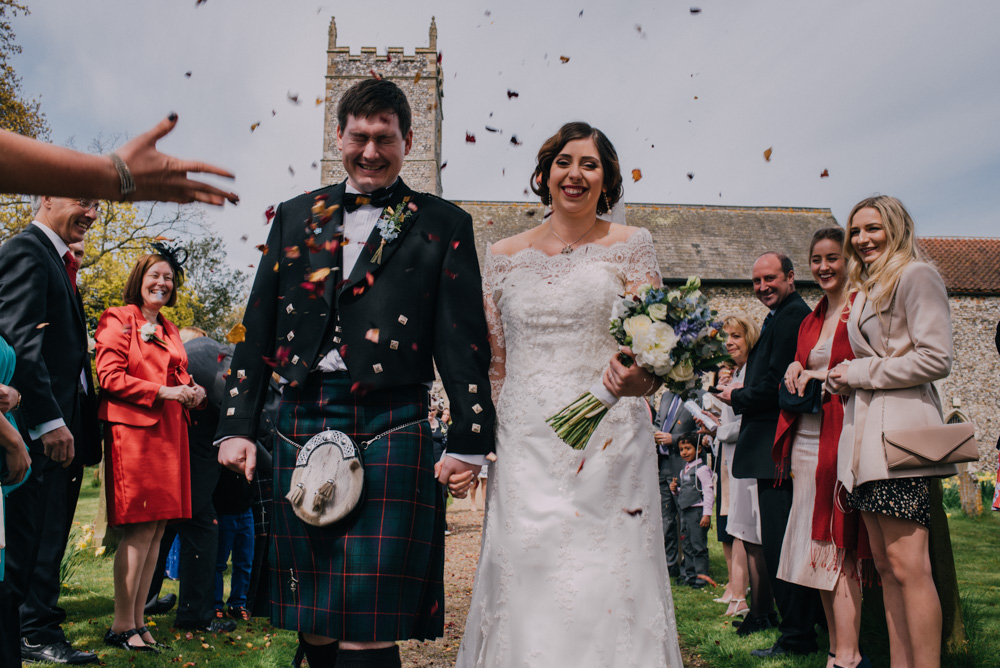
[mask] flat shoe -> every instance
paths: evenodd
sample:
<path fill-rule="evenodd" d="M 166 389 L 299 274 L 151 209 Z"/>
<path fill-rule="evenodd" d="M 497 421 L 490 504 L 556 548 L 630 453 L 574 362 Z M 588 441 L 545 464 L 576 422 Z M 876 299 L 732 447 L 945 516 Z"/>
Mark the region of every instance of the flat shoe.
<path fill-rule="evenodd" d="M 153 647 L 146 645 L 137 646 L 129 643 L 128 639 L 139 633 L 137 629 L 131 629 L 120 633 L 116 633 L 109 629 L 104 637 L 105 644 L 129 651 L 149 652 L 158 654 L 160 652 Z"/>

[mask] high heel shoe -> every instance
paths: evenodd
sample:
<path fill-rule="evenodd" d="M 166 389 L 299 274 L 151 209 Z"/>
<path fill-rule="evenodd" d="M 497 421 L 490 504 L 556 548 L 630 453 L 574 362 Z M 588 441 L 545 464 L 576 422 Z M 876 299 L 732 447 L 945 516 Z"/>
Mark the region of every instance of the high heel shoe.
<path fill-rule="evenodd" d="M 733 599 L 733 594 L 730 592 L 723 597 L 714 598 L 713 601 L 717 603 L 724 603 L 729 604 Z"/>
<path fill-rule="evenodd" d="M 109 629 L 104 637 L 105 644 L 129 651 L 160 653 L 156 648 L 146 645 L 133 645 L 128 642 L 128 639 L 139 633 L 137 629 L 131 629 L 117 634 L 113 630 Z"/>
<path fill-rule="evenodd" d="M 147 646 L 158 648 L 160 650 L 170 651 L 174 648 L 166 644 L 154 640 L 152 644 L 146 643 Z M 143 626 L 135 630 L 141 636 L 148 634 L 152 637 L 151 633 L 147 626 Z M 144 643 L 146 641 L 143 639 Z"/>
<path fill-rule="evenodd" d="M 750 609 L 747 607 L 740 608 L 740 603 L 745 604 L 745 598 L 735 598 L 730 602 L 729 609 L 728 608 L 724 616 L 731 616 L 745 618 L 748 614 Z"/>

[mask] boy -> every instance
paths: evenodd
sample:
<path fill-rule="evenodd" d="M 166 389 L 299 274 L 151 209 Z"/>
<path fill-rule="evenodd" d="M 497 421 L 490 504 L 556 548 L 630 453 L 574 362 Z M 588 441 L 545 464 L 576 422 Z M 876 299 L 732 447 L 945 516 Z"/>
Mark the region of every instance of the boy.
<path fill-rule="evenodd" d="M 676 497 L 681 517 L 680 535 L 684 557 L 682 568 L 682 577 L 687 585 L 696 589 L 704 588 L 708 583 L 698 575 L 707 575 L 709 566 L 709 554 L 707 546 L 707 534 L 711 524 L 711 515 L 714 502 L 714 489 L 711 469 L 699 458 L 698 437 L 695 433 L 686 433 L 678 438 L 679 453 L 685 464 L 679 476 L 672 481 L 670 487 L 671 491 Z"/>

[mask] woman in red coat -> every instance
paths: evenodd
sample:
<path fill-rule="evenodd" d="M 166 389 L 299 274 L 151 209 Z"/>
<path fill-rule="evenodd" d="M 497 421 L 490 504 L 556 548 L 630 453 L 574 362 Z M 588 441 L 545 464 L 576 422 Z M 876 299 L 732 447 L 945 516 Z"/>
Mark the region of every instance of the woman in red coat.
<path fill-rule="evenodd" d="M 116 553 L 114 568 L 115 599 L 113 624 L 105 637 L 105 643 L 125 649 L 152 652 L 166 646 L 157 643 L 144 625 L 143 609 L 157 559 L 159 543 L 167 521 L 191 517 L 187 411 L 203 402 L 207 393 L 187 373 L 187 357 L 176 326 L 158 313 L 163 306 L 173 306 L 181 281 L 180 268 L 171 252 L 143 256 L 131 270 L 124 292 L 125 306 L 108 308 L 101 317 L 96 334 L 98 379 L 102 389 L 99 416 L 105 423 L 106 478 L 109 524 L 121 526 L 125 533 Z"/>

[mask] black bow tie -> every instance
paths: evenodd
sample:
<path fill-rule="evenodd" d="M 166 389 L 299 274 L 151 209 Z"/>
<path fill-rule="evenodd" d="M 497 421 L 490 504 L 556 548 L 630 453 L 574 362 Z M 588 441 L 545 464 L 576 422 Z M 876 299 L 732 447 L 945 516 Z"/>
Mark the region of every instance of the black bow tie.
<path fill-rule="evenodd" d="M 378 189 L 368 194 L 360 193 L 353 193 L 345 192 L 342 202 L 345 211 L 349 213 L 356 211 L 361 206 L 366 205 L 370 205 L 377 208 L 384 208 L 392 203 L 396 188 L 396 182 L 388 187 Z"/>

